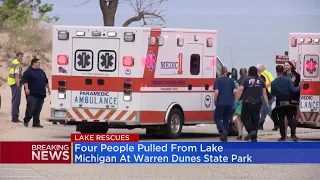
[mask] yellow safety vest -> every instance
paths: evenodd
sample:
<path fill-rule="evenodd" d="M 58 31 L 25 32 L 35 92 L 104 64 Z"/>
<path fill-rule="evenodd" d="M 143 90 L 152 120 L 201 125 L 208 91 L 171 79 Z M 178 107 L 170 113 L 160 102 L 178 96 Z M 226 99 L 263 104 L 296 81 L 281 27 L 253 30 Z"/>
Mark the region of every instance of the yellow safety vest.
<path fill-rule="evenodd" d="M 19 75 L 21 80 L 22 74 L 22 66 L 18 60 L 16 59 L 14 59 L 10 65 L 10 67 L 8 79 L 7 83 L 8 85 L 12 85 L 16 84 L 15 73 L 15 71 L 18 67 L 19 69 Z"/>
<path fill-rule="evenodd" d="M 273 77 L 271 73 L 269 71 L 265 70 L 260 74 L 263 75 L 265 77 L 266 81 L 265 84 L 266 82 L 266 87 L 267 87 L 269 94 L 271 91 L 271 82 L 273 81 Z"/>

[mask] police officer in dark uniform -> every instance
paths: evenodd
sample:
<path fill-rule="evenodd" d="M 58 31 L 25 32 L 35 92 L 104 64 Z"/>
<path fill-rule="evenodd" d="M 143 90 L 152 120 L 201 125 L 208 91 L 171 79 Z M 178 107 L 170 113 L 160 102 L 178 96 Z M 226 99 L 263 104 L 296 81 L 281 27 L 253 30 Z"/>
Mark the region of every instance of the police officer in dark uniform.
<path fill-rule="evenodd" d="M 281 65 L 277 65 L 276 68 L 277 77 L 271 84 L 271 94 L 276 97 L 276 107 L 275 107 L 277 114 L 279 122 L 280 131 L 281 137 L 278 141 L 285 141 L 286 139 L 286 134 L 284 120 L 285 116 L 287 117 L 289 126 L 291 130 L 291 139 L 294 141 L 298 141 L 298 139 L 296 135 L 296 124 L 294 118 L 294 113 L 295 107 L 292 103 L 291 101 L 292 97 L 292 93 L 296 92 L 300 90 L 300 86 L 296 87 L 292 83 L 290 78 L 283 76 L 284 71 L 284 67 Z"/>
<path fill-rule="evenodd" d="M 267 95 L 266 90 L 266 86 L 264 82 L 258 75 L 258 71 L 256 67 L 254 66 L 253 66 L 249 68 L 247 77 L 245 77 L 240 86 L 238 91 L 237 98 L 239 100 L 241 96 L 242 103 L 241 118 L 244 123 L 245 127 L 246 131 L 247 129 L 248 134 L 244 139 L 247 141 L 251 140 L 251 142 L 257 142 L 257 135 L 258 127 L 260 116 L 260 112 L 262 104 L 262 100 L 261 98 L 263 95 L 263 99 L 267 106 L 268 107 L 269 107 Z"/>

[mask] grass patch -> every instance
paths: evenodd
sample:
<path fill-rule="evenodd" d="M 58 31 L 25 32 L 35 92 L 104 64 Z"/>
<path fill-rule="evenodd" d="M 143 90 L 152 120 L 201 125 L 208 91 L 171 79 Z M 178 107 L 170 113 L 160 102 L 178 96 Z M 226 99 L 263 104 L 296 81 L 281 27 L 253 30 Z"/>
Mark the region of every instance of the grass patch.
<path fill-rule="evenodd" d="M 25 66 L 29 66 L 32 58 L 36 56 L 47 63 L 50 63 L 51 61 L 52 39 L 50 26 L 32 18 L 28 20 L 27 25 L 22 26 L 17 23 L 10 21 L 5 21 L 0 24 L 0 61 L 2 64 L 6 64 L 7 67 L 3 67 L 2 69 L 8 69 L 8 66 L 15 57 L 15 54 L 20 51 L 25 54 L 24 61 L 21 63 Z M 7 78 L 6 75 L 1 75 L 0 80 L 0 87 Z"/>

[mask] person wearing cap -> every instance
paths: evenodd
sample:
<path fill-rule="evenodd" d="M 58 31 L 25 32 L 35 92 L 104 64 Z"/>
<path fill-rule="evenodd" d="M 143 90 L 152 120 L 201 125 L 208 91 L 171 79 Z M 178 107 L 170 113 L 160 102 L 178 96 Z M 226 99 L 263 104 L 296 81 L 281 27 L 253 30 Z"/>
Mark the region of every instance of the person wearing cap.
<path fill-rule="evenodd" d="M 275 109 L 277 112 L 279 123 L 281 137 L 278 141 L 285 141 L 286 139 L 285 118 L 286 117 L 287 117 L 288 123 L 291 130 L 291 139 L 294 141 L 298 141 L 298 139 L 296 135 L 296 124 L 294 118 L 294 111 L 296 107 L 292 103 L 292 95 L 294 92 L 298 92 L 300 90 L 300 86 L 296 87 L 294 85 L 289 77 L 283 75 L 284 73 L 284 67 L 281 65 L 277 65 L 276 68 L 277 77 L 271 84 L 271 95 L 275 96 L 276 98 L 276 105 Z"/>

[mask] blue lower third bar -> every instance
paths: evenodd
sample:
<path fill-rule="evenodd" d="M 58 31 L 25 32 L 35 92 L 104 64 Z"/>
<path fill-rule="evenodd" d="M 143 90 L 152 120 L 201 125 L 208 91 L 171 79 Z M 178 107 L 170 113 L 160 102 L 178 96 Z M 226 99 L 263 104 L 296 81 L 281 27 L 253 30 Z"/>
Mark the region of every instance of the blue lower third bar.
<path fill-rule="evenodd" d="M 209 163 L 216 164 L 303 164 L 315 164 L 320 163 L 320 158 L 319 154 L 320 150 L 320 143 L 299 143 L 273 143 L 269 142 L 251 143 L 221 143 L 215 142 L 211 143 L 207 142 L 141 142 L 137 143 L 73 143 L 73 163 L 86 163 L 93 164 L 116 163 L 148 163 L 157 164 L 161 163 L 170 164 L 174 163 L 179 164 L 205 164 Z"/>

